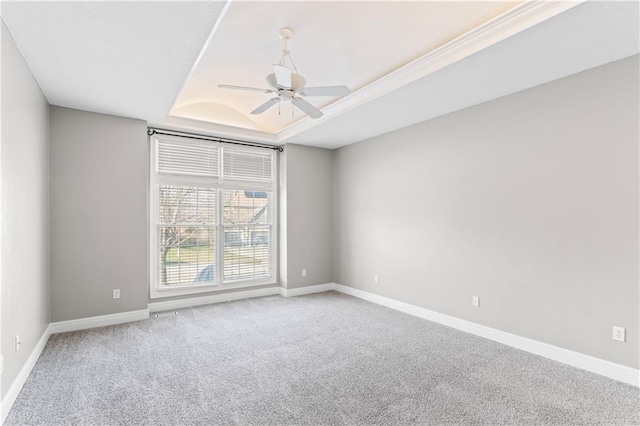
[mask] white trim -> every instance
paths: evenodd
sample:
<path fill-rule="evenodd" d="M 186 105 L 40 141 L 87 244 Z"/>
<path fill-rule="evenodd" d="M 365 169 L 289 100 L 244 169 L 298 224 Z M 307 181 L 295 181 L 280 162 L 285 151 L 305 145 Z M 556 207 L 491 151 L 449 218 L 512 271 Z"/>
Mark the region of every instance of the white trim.
<path fill-rule="evenodd" d="M 488 339 L 544 357 L 556 361 L 598 374 L 612 379 L 640 387 L 640 371 L 632 368 L 552 345 L 516 335 L 430 310 L 365 291 L 338 284 L 333 284 L 334 290 L 412 315 Z"/>
<path fill-rule="evenodd" d="M 580 4 L 586 0 L 562 0 L 552 1 L 528 0 L 458 37 L 355 91 L 323 108 L 323 117 L 314 120 L 306 117 L 293 123 L 274 134 L 259 130 L 183 118 L 169 115 L 164 123 L 182 128 L 209 132 L 217 135 L 262 142 L 281 144 L 290 138 L 357 107 L 435 72 L 451 64 L 461 60 L 570 9 Z"/>
<path fill-rule="evenodd" d="M 168 130 L 182 131 L 186 129 L 210 136 L 217 137 L 224 136 L 230 138 L 244 140 L 250 142 L 256 142 L 277 145 L 278 141 L 276 134 L 266 132 L 259 130 L 233 126 L 169 115 L 164 122 L 158 124 L 158 127 L 164 128 Z"/>
<path fill-rule="evenodd" d="M 269 277 L 261 279 L 247 279 L 234 281 L 230 281 L 224 284 L 215 283 L 210 285 L 191 285 L 175 287 L 156 288 L 150 297 L 150 299 L 159 299 L 207 293 L 212 293 L 231 290 L 236 290 L 254 287 L 272 285 L 276 285 L 277 283 L 273 277 Z"/>
<path fill-rule="evenodd" d="M 149 312 L 157 312 L 191 307 L 217 303 L 232 301 L 251 298 L 268 296 L 280 294 L 280 287 L 269 287 L 265 288 L 243 291 L 195 297 L 166 301 L 162 301 L 149 303 Z"/>
<path fill-rule="evenodd" d="M 1 401 L 0 413 L 0 424 L 4 423 L 5 420 L 14 403 L 23 387 L 28 377 L 40 356 L 51 334 L 51 324 L 47 326 L 47 327 L 26 361 L 19 373 L 17 377 L 16 377 Z"/>
<path fill-rule="evenodd" d="M 567 10 L 576 6 L 586 0 L 569 0 L 549 1 L 529 0 L 420 57 L 322 109 L 324 115 L 319 119 L 304 118 L 288 126 L 277 133 L 277 139 L 280 143 L 323 122 L 369 102 L 437 71 L 451 64 L 461 60 Z"/>
<path fill-rule="evenodd" d="M 226 2 L 217 18 L 215 23 L 198 55 L 189 72 L 184 80 L 180 89 L 175 95 L 172 104 L 172 110 L 184 91 L 200 63 L 205 53 L 212 41 L 214 36 L 221 24 L 231 4 L 232 0 L 226 0 Z"/>
<path fill-rule="evenodd" d="M 330 291 L 334 289 L 335 284 L 331 283 L 327 283 L 325 284 L 321 284 L 303 287 L 290 289 L 280 288 L 280 294 L 284 297 L 293 297 L 297 296 L 310 294 L 323 292 Z"/>
<path fill-rule="evenodd" d="M 52 323 L 46 329 L 1 402 L 0 411 L 0 425 L 4 421 L 42 352 L 51 334 L 105 326 L 147 319 L 150 312 L 155 312 L 251 298 L 275 295 L 291 297 L 334 290 L 355 297 L 485 338 L 566 364 L 635 386 L 640 388 L 640 371 L 632 368 L 502 331 L 416 306 L 372 293 L 335 283 L 322 284 L 292 289 L 274 287 L 200 297 L 150 303 L 148 309 Z"/>
<path fill-rule="evenodd" d="M 50 326 L 51 334 L 67 332 L 87 329 L 143 320 L 148 319 L 149 317 L 149 309 L 142 309 L 144 310 L 131 311 L 119 313 L 76 319 L 51 323 Z"/>
<path fill-rule="evenodd" d="M 191 295 L 235 289 L 276 284 L 277 268 L 277 246 L 278 236 L 276 215 L 278 204 L 278 151 L 269 152 L 271 160 L 271 182 L 225 178 L 224 173 L 225 152 L 235 153 L 239 152 L 256 153 L 260 148 L 253 147 L 217 146 L 218 158 L 218 173 L 217 177 L 159 172 L 157 168 L 159 143 L 163 141 L 176 142 L 188 141 L 188 136 L 168 135 L 151 135 L 149 138 L 150 150 L 149 199 L 149 221 L 148 225 L 149 255 L 149 298 L 154 299 Z M 216 266 L 216 282 L 207 284 L 160 287 L 159 282 L 159 253 L 158 230 L 159 223 L 158 210 L 158 189 L 160 185 L 199 186 L 216 190 L 216 216 L 215 223 L 208 223 L 201 226 L 214 229 L 216 234 Z M 225 229 L 251 225 L 269 227 L 269 276 L 263 277 L 224 281 L 224 259 Z M 232 225 L 223 223 L 223 190 L 249 190 L 266 191 L 270 194 L 268 202 L 269 210 L 269 224 L 243 224 Z"/>

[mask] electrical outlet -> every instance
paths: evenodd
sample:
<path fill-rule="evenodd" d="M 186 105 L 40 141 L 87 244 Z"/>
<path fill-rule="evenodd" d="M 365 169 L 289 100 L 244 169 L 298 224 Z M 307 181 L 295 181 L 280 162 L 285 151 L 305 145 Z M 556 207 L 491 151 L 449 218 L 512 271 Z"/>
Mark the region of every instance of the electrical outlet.
<path fill-rule="evenodd" d="M 477 296 L 472 296 L 472 306 L 475 307 L 479 307 L 479 297 Z"/>
<path fill-rule="evenodd" d="M 120 297 L 120 289 L 113 289 L 113 299 L 119 299 Z"/>
<path fill-rule="evenodd" d="M 302 277 L 306 277 L 307 275 L 307 271 L 306 269 L 302 269 Z"/>
<path fill-rule="evenodd" d="M 378 284 L 379 282 L 379 276 L 380 275 L 376 274 L 374 276 L 374 283 Z"/>
<path fill-rule="evenodd" d="M 21 344 L 20 337 L 21 336 L 17 335 L 15 337 L 15 352 L 19 352 Z"/>
<path fill-rule="evenodd" d="M 613 333 L 612 337 L 614 341 L 615 340 L 625 342 L 626 338 L 626 328 L 622 327 L 613 326 Z"/>

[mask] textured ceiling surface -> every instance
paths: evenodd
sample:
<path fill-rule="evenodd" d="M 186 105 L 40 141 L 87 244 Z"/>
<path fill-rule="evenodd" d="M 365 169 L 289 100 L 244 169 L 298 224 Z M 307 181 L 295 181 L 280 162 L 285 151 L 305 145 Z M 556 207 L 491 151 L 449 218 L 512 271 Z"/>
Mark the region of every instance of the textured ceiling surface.
<path fill-rule="evenodd" d="M 636 1 L 500 2 L 468 1 L 416 2 L 251 2 L 229 1 L 42 1 L 2 1 L 2 17 L 50 104 L 147 120 L 150 124 L 248 140 L 336 148 L 640 53 L 640 4 Z M 277 31 L 283 26 L 296 30 L 290 48 L 298 69 L 311 86 L 348 84 L 353 93 L 343 99 L 320 97 L 307 99 L 328 113 L 321 120 L 312 120 L 297 111 L 291 117 L 291 105 L 283 104 L 280 116 L 277 107 L 258 117 L 248 113 L 267 99 L 269 94 L 220 90 L 218 84 L 265 87 L 264 76 L 272 71 L 272 64 L 279 60 L 282 44 Z M 415 58 L 424 59 L 481 28 L 486 28 L 516 10 L 562 3 L 568 7 L 543 16 L 532 25 L 519 28 L 502 39 L 482 43 L 479 50 L 447 62 L 440 68 L 380 87 Z"/>
<path fill-rule="evenodd" d="M 159 122 L 164 120 L 225 4 L 221 2 L 117 1 L 46 1 L 40 2 L 2 1 L 2 17 L 44 94 L 51 104 Z"/>

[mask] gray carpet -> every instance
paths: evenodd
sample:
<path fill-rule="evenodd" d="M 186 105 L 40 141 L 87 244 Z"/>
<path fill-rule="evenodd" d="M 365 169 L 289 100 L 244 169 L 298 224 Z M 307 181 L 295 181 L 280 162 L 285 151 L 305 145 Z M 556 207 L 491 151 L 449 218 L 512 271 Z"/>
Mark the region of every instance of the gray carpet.
<path fill-rule="evenodd" d="M 335 292 L 292 298 L 268 297 L 180 310 L 176 314 L 134 323 L 52 336 L 6 420 L 6 425 L 69 424 L 129 425 L 230 424 L 263 425 L 296 424 L 623 424 L 640 424 L 640 391 L 631 386 Z"/>

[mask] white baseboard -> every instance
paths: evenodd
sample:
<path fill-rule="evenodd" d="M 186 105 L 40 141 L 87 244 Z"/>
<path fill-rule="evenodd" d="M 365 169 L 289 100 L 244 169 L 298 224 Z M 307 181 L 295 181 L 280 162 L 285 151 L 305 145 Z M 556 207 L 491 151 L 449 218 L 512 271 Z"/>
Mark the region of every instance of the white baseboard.
<path fill-rule="evenodd" d="M 466 332 L 582 369 L 629 384 L 640 387 L 640 371 L 632 368 L 502 331 L 416 306 L 372 293 L 335 283 L 323 284 L 292 289 L 286 289 L 275 287 L 175 300 L 150 303 L 148 309 L 52 323 L 48 326 L 27 360 L 25 364 L 2 400 L 0 407 L 0 424 L 2 424 L 41 354 L 51 334 L 105 326 L 147 319 L 150 312 L 155 312 L 229 301 L 280 294 L 285 297 L 291 297 L 334 290 L 346 294 Z"/>
<path fill-rule="evenodd" d="M 588 371 L 619 381 L 640 387 L 640 371 L 632 368 L 559 347 L 509 333 L 409 304 L 361 290 L 338 284 L 334 284 L 332 289 L 353 296 L 406 313 L 466 332 L 535 354 L 550 359 Z"/>
<path fill-rule="evenodd" d="M 290 289 L 280 288 L 280 294 L 285 297 L 293 297 L 297 296 L 310 294 L 323 292 L 330 291 L 334 289 L 334 283 L 327 283 L 325 284 L 321 284 L 303 287 Z"/>
<path fill-rule="evenodd" d="M 334 289 L 334 283 L 321 284 L 291 289 L 287 289 L 279 287 L 272 287 L 259 289 L 249 290 L 195 297 L 149 303 L 149 312 L 158 312 L 218 303 L 258 297 L 262 297 L 276 295 L 281 295 L 284 297 L 291 297 L 315 293 L 330 291 Z"/>
<path fill-rule="evenodd" d="M 149 303 L 149 312 L 157 312 L 191 307 L 237 300 L 259 297 L 262 297 L 280 294 L 280 287 L 267 287 L 269 288 L 256 289 L 204 296 L 196 297 L 192 297 L 174 300 L 155 302 Z"/>
<path fill-rule="evenodd" d="M 17 376 L 2 399 L 0 409 L 0 424 L 3 424 L 7 416 L 24 385 L 29 375 L 40 356 L 51 334 L 51 324 L 46 329 L 34 348 Z"/>
<path fill-rule="evenodd" d="M 144 320 L 149 318 L 149 309 L 142 309 L 144 310 L 131 311 L 85 318 L 56 322 L 50 324 L 51 334 L 81 330 L 118 324 L 137 321 Z"/>

